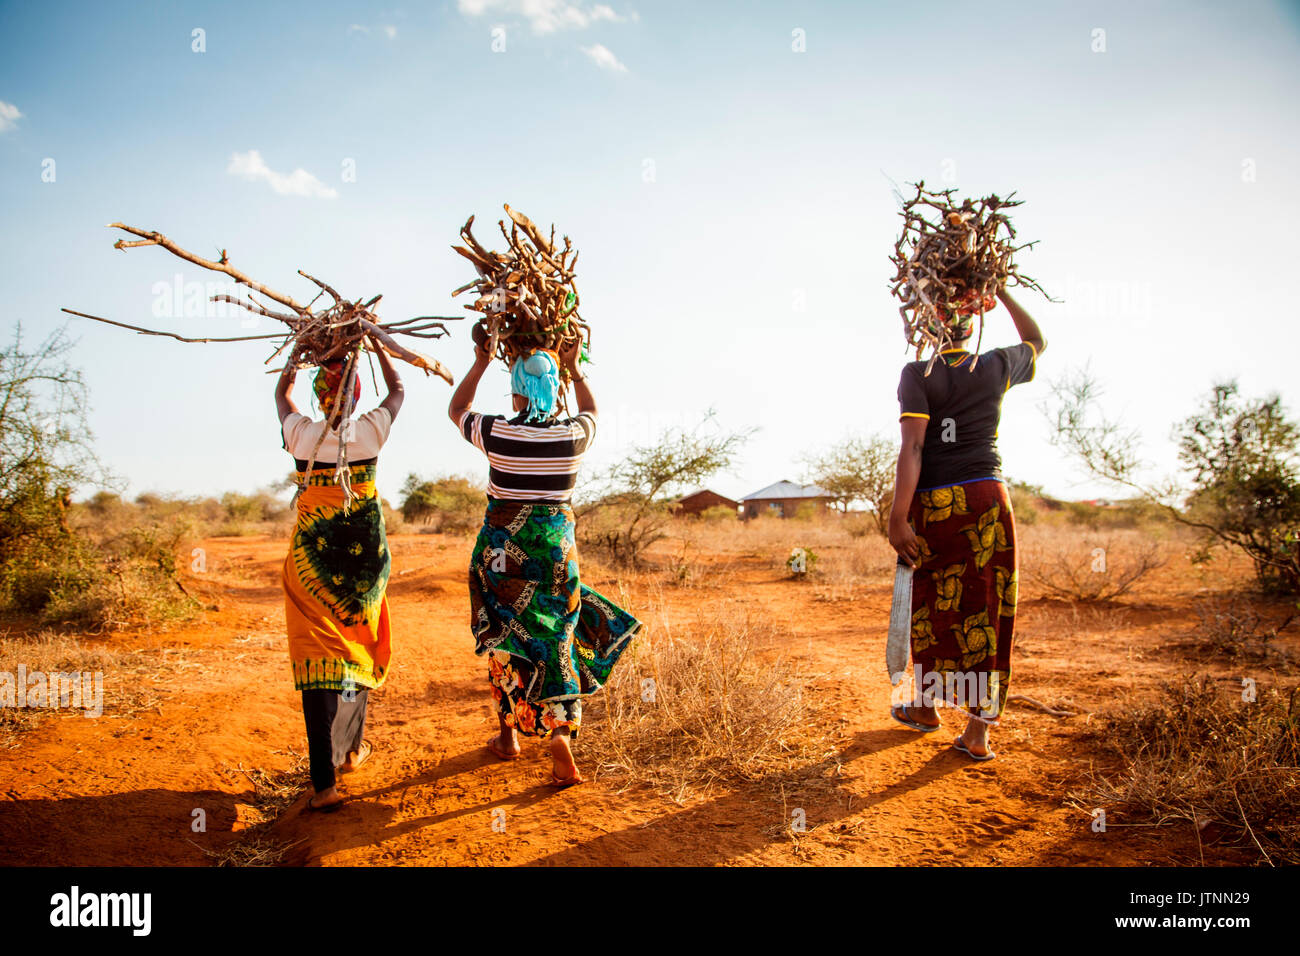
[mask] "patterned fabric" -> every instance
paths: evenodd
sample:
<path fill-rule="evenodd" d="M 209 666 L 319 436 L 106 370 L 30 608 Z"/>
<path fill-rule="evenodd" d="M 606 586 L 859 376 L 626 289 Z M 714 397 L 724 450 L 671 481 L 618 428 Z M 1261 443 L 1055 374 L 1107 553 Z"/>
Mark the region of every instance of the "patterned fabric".
<path fill-rule="evenodd" d="M 1014 521 L 1007 489 L 999 480 L 983 480 L 917 492 L 908 516 L 920 542 L 920 562 L 913 576 L 911 646 L 918 691 L 944 701 L 994 725 L 1003 711 L 1008 693 L 1018 585 L 1018 571 Z"/>
<path fill-rule="evenodd" d="M 297 499 L 297 523 L 283 571 L 289 649 L 296 689 L 345 689 L 349 684 L 372 688 L 383 685 L 392 649 L 386 591 L 391 566 L 382 512 L 374 483 L 375 465 L 350 467 L 352 492 L 361 499 L 344 510 L 344 490 L 333 481 L 333 467 L 297 475 L 303 487 Z"/>
<path fill-rule="evenodd" d="M 490 500 L 471 559 L 469 574 L 471 625 L 478 655 L 488 655 L 489 679 L 499 711 L 506 723 L 527 735 L 545 738 L 564 726 L 576 737 L 581 723 L 581 699 L 599 691 L 641 623 L 594 590 L 580 583 L 572 507 Z"/>
<path fill-rule="evenodd" d="M 343 375 L 347 363 L 344 359 L 339 358 L 328 361 L 320 367 L 313 379 L 313 390 L 325 419 L 330 419 L 336 398 L 342 397 L 344 391 L 342 387 Z M 361 382 L 359 373 L 354 372 L 354 388 L 353 403 L 359 401 L 361 394 Z"/>

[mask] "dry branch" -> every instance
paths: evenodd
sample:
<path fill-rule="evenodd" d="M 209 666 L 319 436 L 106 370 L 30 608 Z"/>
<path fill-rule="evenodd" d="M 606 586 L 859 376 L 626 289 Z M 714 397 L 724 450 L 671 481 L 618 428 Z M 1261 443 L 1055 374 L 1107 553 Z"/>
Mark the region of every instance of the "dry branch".
<path fill-rule="evenodd" d="M 210 271 L 221 273 L 251 290 L 247 300 L 224 294 L 212 296 L 212 300 L 231 303 L 250 312 L 279 321 L 287 328 L 280 334 L 223 338 L 189 338 L 173 333 L 139 327 L 68 309 L 62 311 L 143 334 L 167 336 L 183 342 L 223 342 L 284 338 L 264 365 L 288 353 L 284 368 L 305 369 L 339 361 L 345 366 L 334 408 L 339 409 L 340 421 L 350 417 L 353 407 L 352 377 L 362 350 L 380 348 L 388 354 L 454 384 L 453 377 L 440 363 L 396 342 L 395 334 L 435 339 L 448 333 L 444 322 L 461 318 L 426 316 L 383 324 L 373 310 L 382 296 L 356 301 L 345 300 L 333 287 L 299 269 L 299 274 L 317 286 L 320 292 L 306 305 L 261 283 L 231 265 L 224 248 L 218 261 L 208 260 L 181 247 L 161 233 L 129 226 L 119 222 L 108 225 L 139 237 L 138 241 L 118 239 L 113 247 L 121 250 L 144 246 L 160 246 L 176 256 Z M 352 499 L 345 442 L 340 442 L 335 471 L 350 503 Z M 285 307 L 290 312 L 274 311 L 253 298 L 253 291 Z M 322 294 L 330 296 L 331 305 L 312 311 Z M 307 469 L 315 464 L 315 449 Z"/>
<path fill-rule="evenodd" d="M 112 222 L 109 226 L 142 238 L 138 240 L 116 240 L 113 248 L 122 249 L 158 245 L 180 258 L 211 271 L 227 275 L 236 282 L 287 308 L 289 312 L 274 311 L 253 298 L 251 291 L 247 300 L 224 294 L 213 296 L 212 300 L 230 303 L 253 313 L 280 321 L 287 327 L 283 342 L 267 362 L 289 351 L 287 365 L 297 368 L 308 368 L 361 351 L 368 336 L 373 336 L 387 353 L 453 385 L 453 377 L 439 362 L 398 344 L 392 336 L 401 334 L 434 339 L 448 333 L 444 322 L 460 317 L 423 317 L 382 324 L 373 310 L 382 296 L 376 295 L 365 301 L 344 300 L 332 287 L 300 270 L 301 274 L 334 300 L 330 306 L 313 312 L 312 308 L 319 296 L 306 305 L 257 281 L 231 265 L 224 249 L 219 260 L 206 259 L 181 247 L 161 233 Z M 146 334 L 168 336 L 184 342 L 244 341 L 262 338 L 281 338 L 281 335 L 222 338 L 192 338 L 131 325 L 64 308 L 68 313 Z"/>

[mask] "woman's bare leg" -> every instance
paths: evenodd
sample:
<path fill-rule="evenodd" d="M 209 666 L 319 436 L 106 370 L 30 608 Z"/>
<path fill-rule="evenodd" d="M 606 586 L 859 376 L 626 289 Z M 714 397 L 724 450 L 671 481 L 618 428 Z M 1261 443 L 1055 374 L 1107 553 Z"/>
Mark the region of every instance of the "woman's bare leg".
<path fill-rule="evenodd" d="M 496 745 L 502 752 L 510 754 L 517 754 L 522 751 L 514 728 L 506 723 L 504 715 L 498 714 L 500 732 L 495 741 Z"/>

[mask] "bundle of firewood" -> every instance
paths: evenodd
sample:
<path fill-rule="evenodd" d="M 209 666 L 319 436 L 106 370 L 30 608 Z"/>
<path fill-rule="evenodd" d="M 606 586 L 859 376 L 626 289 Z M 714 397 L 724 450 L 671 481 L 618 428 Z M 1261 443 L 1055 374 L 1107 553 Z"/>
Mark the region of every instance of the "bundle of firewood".
<path fill-rule="evenodd" d="M 228 275 L 237 283 L 287 308 L 289 312 L 272 310 L 249 294 L 247 301 L 223 294 L 213 296 L 211 300 L 227 302 L 254 313 L 278 320 L 288 326 L 284 333 L 218 338 L 197 338 L 131 325 L 69 309 L 64 312 L 145 334 L 164 336 L 191 343 L 226 342 L 283 339 L 264 365 L 287 353 L 286 366 L 301 368 L 319 366 L 336 359 L 354 360 L 367 341 L 376 342 L 388 354 L 454 384 L 452 376 L 439 362 L 399 345 L 392 336 L 399 334 L 434 340 L 448 333 L 444 322 L 460 318 L 425 316 L 391 322 L 380 322 L 374 310 L 382 295 L 376 295 L 365 301 L 344 301 L 332 287 L 299 269 L 299 274 L 316 285 L 321 291 L 305 305 L 254 280 L 230 265 L 224 248 L 216 261 L 205 259 L 182 248 L 162 234 L 112 222 L 109 226 L 143 238 L 132 241 L 120 239 L 113 244 L 115 249 L 157 245 L 179 257 L 204 268 Z M 316 302 L 327 293 L 332 303 L 314 311 Z"/>
<path fill-rule="evenodd" d="M 977 354 L 982 336 L 985 312 L 996 307 L 996 295 L 1008 282 L 1031 288 L 1047 296 L 1038 283 L 1018 271 L 1012 256 L 1036 242 L 1014 244 L 1016 233 L 1004 210 L 1020 205 L 1023 201 L 991 195 L 974 202 L 969 199 L 957 203 L 955 189 L 929 191 L 918 181 L 915 196 L 902 202 L 903 229 L 890 260 L 898 267 L 891 290 L 901 301 L 900 312 L 908 345 L 915 348 L 918 360 L 929 347 L 937 354 L 953 345 L 952 324 L 962 316 L 978 316 Z"/>
<path fill-rule="evenodd" d="M 437 361 L 400 345 L 393 337 L 398 334 L 433 340 L 448 333 L 444 322 L 462 317 L 423 316 L 392 322 L 381 322 L 374 311 L 381 295 L 358 301 L 344 300 L 332 287 L 300 270 L 299 274 L 313 283 L 321 290 L 305 305 L 254 280 L 231 265 L 223 248 L 219 260 L 208 260 L 182 248 L 162 234 L 112 222 L 109 226 L 142 238 L 134 240 L 117 239 L 114 249 L 158 245 L 182 259 L 209 270 L 222 273 L 251 290 L 246 300 L 223 294 L 213 296 L 211 301 L 223 301 L 283 323 L 287 330 L 278 333 L 221 338 L 197 338 L 136 326 L 65 308 L 64 312 L 148 335 L 160 335 L 192 343 L 282 340 L 264 365 L 285 355 L 285 368 L 305 369 L 336 361 L 343 362 L 343 377 L 333 403 L 343 421 L 352 414 L 354 401 L 353 376 L 364 350 L 382 349 L 385 353 L 454 384 L 451 374 Z M 345 444 L 341 441 L 337 466 L 346 489 L 346 458 Z M 289 311 L 270 308 L 253 297 L 254 291 Z M 332 300 L 316 309 L 316 303 L 325 294 Z"/>
<path fill-rule="evenodd" d="M 560 352 L 572 347 L 579 339 L 590 345 L 590 330 L 578 313 L 579 298 L 574 283 L 577 254 L 568 236 L 562 236 L 563 248 L 556 247 L 554 225 L 548 239 L 528 217 L 514 210 L 508 204 L 503 207 L 513 223 L 508 230 L 501 219 L 498 224 L 508 248 L 505 253 L 488 250 L 472 234 L 473 215 L 459 231 L 465 244 L 451 247 L 474 265 L 479 277 L 451 292 L 453 296 L 475 289 L 479 297 L 464 308 L 484 314 L 479 321 L 489 354 L 509 365 L 517 358 L 539 348 Z"/>

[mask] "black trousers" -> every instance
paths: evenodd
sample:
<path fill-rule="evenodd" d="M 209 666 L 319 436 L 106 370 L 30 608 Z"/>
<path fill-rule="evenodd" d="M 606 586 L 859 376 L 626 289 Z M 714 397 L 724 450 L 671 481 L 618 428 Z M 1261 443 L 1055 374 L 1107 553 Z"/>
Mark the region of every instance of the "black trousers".
<path fill-rule="evenodd" d="M 343 763 L 351 752 L 359 751 L 363 739 L 369 688 L 358 687 L 348 691 L 325 689 L 308 689 L 301 692 L 307 734 L 311 777 L 314 789 L 319 793 L 335 785 L 335 768 Z"/>

